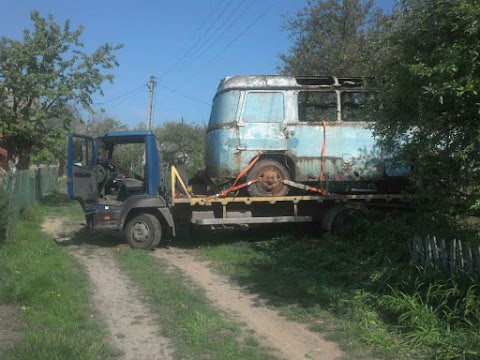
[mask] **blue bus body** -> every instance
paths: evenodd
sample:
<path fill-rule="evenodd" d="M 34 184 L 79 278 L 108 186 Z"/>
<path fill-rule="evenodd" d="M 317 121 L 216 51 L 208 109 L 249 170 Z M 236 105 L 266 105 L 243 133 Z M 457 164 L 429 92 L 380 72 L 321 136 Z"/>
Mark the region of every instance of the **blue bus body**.
<path fill-rule="evenodd" d="M 273 159 L 285 166 L 291 179 L 298 182 L 319 182 L 322 159 L 325 165 L 323 173 L 324 186 L 331 190 L 347 192 L 364 191 L 389 191 L 388 186 L 405 173 L 408 169 L 393 166 L 385 161 L 383 153 L 374 138 L 370 125 L 370 115 L 365 104 L 369 95 L 361 78 L 340 79 L 333 77 L 261 76 L 238 76 L 226 78 L 221 81 L 214 99 L 206 139 L 206 174 L 213 179 L 235 178 L 260 152 L 263 158 Z"/>

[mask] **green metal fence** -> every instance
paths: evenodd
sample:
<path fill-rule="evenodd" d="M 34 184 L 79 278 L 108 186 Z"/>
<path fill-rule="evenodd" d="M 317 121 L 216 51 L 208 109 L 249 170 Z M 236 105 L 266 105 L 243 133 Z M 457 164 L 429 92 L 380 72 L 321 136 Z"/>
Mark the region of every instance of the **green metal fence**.
<path fill-rule="evenodd" d="M 10 215 L 9 220 L 9 225 L 16 223 L 20 218 L 22 211 L 32 205 L 51 192 L 56 186 L 58 180 L 59 166 L 49 166 L 47 167 L 41 167 L 37 169 L 18 171 L 14 174 L 9 173 L 2 183 L 9 198 L 9 202 L 8 210 Z M 2 212 L 8 209 L 1 209 Z"/>

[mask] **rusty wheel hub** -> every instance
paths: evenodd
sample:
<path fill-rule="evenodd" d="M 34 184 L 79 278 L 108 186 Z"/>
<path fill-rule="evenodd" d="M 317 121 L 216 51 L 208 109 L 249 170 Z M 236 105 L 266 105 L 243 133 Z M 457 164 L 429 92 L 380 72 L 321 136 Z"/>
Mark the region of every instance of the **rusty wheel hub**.
<path fill-rule="evenodd" d="M 281 183 L 282 178 L 281 178 L 279 173 L 273 169 L 264 169 L 259 175 L 260 181 L 258 185 L 262 190 L 273 195 L 277 195 L 277 194 L 282 187 L 282 181 Z"/>

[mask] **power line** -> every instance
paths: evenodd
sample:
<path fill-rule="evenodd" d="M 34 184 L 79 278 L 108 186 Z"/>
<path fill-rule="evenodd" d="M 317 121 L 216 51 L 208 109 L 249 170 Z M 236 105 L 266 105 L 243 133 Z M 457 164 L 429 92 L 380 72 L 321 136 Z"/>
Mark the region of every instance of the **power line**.
<path fill-rule="evenodd" d="M 239 20 L 252 4 L 254 0 L 250 0 L 250 3 L 246 2 L 242 2 L 235 8 L 230 13 L 226 14 L 224 21 L 216 27 L 199 47 L 195 52 L 190 56 L 193 57 L 200 52 L 204 53 L 220 39 L 226 32 L 229 29 Z M 230 21 L 244 5 L 244 4 L 248 4 L 244 11 L 241 12 L 240 15 L 236 16 L 236 20 Z M 210 44 L 206 50 L 202 51 L 205 46 L 209 43 L 212 38 L 215 40 Z M 227 27 L 225 26 L 230 22 L 230 26 Z M 222 32 L 222 27 L 224 29 Z"/>
<path fill-rule="evenodd" d="M 200 99 L 193 97 L 189 95 L 184 94 L 177 90 L 175 90 L 165 86 L 166 85 L 162 85 L 162 89 L 163 88 L 173 93 L 188 99 L 204 104 L 210 106 L 213 104 L 211 103 L 209 103 Z"/>
<path fill-rule="evenodd" d="M 111 102 L 121 98 L 130 94 L 138 90 L 142 87 L 145 86 L 145 83 L 142 83 L 141 85 L 134 89 L 116 97 L 100 103 L 96 103 L 91 105 L 92 107 L 96 106 L 100 106 Z"/>
<path fill-rule="evenodd" d="M 141 90 L 142 90 L 141 88 L 137 88 L 135 93 L 134 93 L 121 101 L 105 109 L 105 110 L 109 110 L 118 106 L 131 99 L 139 94 L 140 94 Z M 142 86 L 143 88 L 143 85 Z"/>
<path fill-rule="evenodd" d="M 271 5 L 263 12 L 252 22 L 241 32 L 216 55 L 209 61 L 213 61 L 216 59 L 226 50 L 237 41 L 242 36 L 250 30 L 253 26 L 257 24 L 260 19 L 262 19 L 273 6 L 276 2 L 272 1 Z"/>
<path fill-rule="evenodd" d="M 163 79 L 166 75 L 170 73 L 174 68 L 181 64 L 182 61 L 187 58 L 190 54 L 197 46 L 215 25 L 223 15 L 228 8 L 229 8 L 232 3 L 232 0 L 230 0 L 223 9 L 218 16 L 216 16 L 214 21 L 206 30 L 200 37 L 183 55 L 168 69 L 162 74 L 159 76 L 159 80 Z M 223 3 L 224 0 L 220 0 L 219 4 Z"/>
<path fill-rule="evenodd" d="M 198 26 L 194 32 L 194 34 L 196 34 L 200 32 L 203 27 L 210 19 L 215 18 L 213 15 L 225 0 L 220 0 L 213 8 L 207 16 L 203 19 L 202 23 Z M 187 47 L 186 45 L 188 44 L 185 44 L 182 49 L 182 51 L 178 51 L 177 54 L 179 54 L 183 52 L 183 50 Z M 177 57 L 177 56 L 178 55 L 174 56 Z"/>

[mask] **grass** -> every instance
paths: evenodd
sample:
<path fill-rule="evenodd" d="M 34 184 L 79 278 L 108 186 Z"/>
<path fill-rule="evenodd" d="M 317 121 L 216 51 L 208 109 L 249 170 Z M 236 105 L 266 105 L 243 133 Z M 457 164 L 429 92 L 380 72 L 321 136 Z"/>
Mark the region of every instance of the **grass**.
<path fill-rule="evenodd" d="M 240 326 L 229 321 L 209 304 L 202 290 L 194 287 L 180 273 L 167 270 L 165 265 L 162 261 L 151 256 L 147 253 L 149 252 L 129 250 L 118 253 L 118 258 L 125 270 L 143 292 L 158 317 L 165 336 L 170 338 L 176 351 L 175 357 L 182 360 L 195 359 L 241 360 L 254 359 L 273 359 L 266 351 L 260 347 L 254 338 L 241 332 Z"/>
<path fill-rule="evenodd" d="M 80 231 L 73 235 L 69 245 L 92 247 L 111 248 L 118 257 L 118 261 L 125 270 L 126 274 L 131 277 L 150 302 L 152 311 L 156 314 L 160 326 L 164 331 L 164 335 L 171 340 L 176 351 L 174 356 L 179 359 L 256 359 L 261 360 L 274 359 L 256 341 L 251 335 L 242 333 L 239 325 L 231 322 L 209 304 L 202 291 L 186 284 L 186 279 L 179 274 L 165 270 L 165 265 L 159 260 L 150 256 L 148 252 L 130 250 L 124 248 L 119 252 L 113 250 L 118 243 L 118 237 L 107 233 Z M 65 218 L 66 224 L 84 222 L 83 214 L 76 202 L 69 202 L 64 195 L 55 193 L 45 199 L 42 206 L 46 208 L 44 216 Z M 93 353 L 89 354 L 66 356 L 58 356 L 57 359 L 72 358 L 78 359 L 89 358 L 106 358 L 116 355 L 105 350 L 105 353 Z M 98 334 L 98 341 L 91 341 L 91 344 L 101 344 L 102 335 Z M 45 274 L 54 273 L 53 268 L 45 269 Z M 57 245 L 53 245 L 59 252 L 63 249 Z M 78 281 L 71 282 L 78 285 Z"/>
<path fill-rule="evenodd" d="M 347 359 L 406 359 L 410 358 L 439 359 L 480 359 L 480 289 L 478 278 L 460 271 L 452 275 L 429 268 L 420 268 L 408 263 L 407 241 L 411 235 L 411 225 L 392 216 L 371 221 L 344 237 L 322 236 L 308 236 L 289 227 L 276 227 L 244 233 L 208 235 L 193 241 L 173 240 L 176 246 L 195 248 L 197 253 L 212 260 L 219 270 L 229 276 L 247 290 L 258 295 L 288 318 L 304 323 L 313 330 L 340 344 Z M 53 194 L 34 210 L 23 214 L 26 219 L 12 229 L 11 238 L 0 247 L 0 304 L 14 304 L 25 324 L 23 336 L 12 348 L 0 350 L 0 359 L 108 359 L 119 355 L 105 343 L 105 334 L 97 322 L 89 298 L 88 280 L 80 265 L 60 247 L 40 232 L 40 225 L 44 216 L 67 217 L 71 223 L 85 221 L 78 205 L 67 201 L 63 195 Z M 127 250 L 116 253 L 120 264 L 139 287 L 151 305 L 167 337 L 171 339 L 178 359 L 269 359 L 273 358 L 250 336 L 242 332 L 240 325 L 231 322 L 209 304 L 202 291 L 147 252 Z M 76 245 L 112 247 L 116 245 L 112 238 L 79 231 L 73 238 Z"/>
<path fill-rule="evenodd" d="M 409 225 L 391 216 L 381 220 L 377 219 L 343 238 L 326 235 L 321 238 L 304 235 L 287 228 L 254 232 L 231 237 L 226 242 L 219 233 L 217 242 L 211 239 L 199 239 L 197 253 L 213 261 L 217 268 L 250 292 L 258 294 L 288 318 L 305 323 L 313 330 L 322 332 L 328 338 L 339 343 L 345 353 L 345 358 L 358 359 L 364 358 L 401 359 L 415 358 L 438 359 L 480 359 L 480 291 L 477 278 L 461 272 L 452 275 L 438 272 L 433 269 L 420 269 L 408 263 L 407 239 L 410 235 Z"/>
<path fill-rule="evenodd" d="M 12 346 L 7 349 L 0 350 L 0 359 L 104 359 L 115 358 L 118 354 L 107 344 L 106 335 L 98 322 L 89 297 L 90 289 L 88 278 L 81 265 L 71 256 L 41 231 L 41 223 L 46 216 L 67 215 L 77 212 L 76 205 L 57 201 L 65 196 L 53 195 L 42 204 L 23 213 L 24 219 L 11 230 L 10 238 L 0 247 L 0 304 L 10 304 L 21 310 L 18 315 L 24 322 L 24 330 L 19 340 Z"/>

